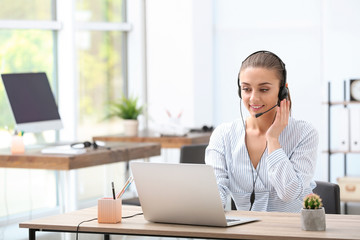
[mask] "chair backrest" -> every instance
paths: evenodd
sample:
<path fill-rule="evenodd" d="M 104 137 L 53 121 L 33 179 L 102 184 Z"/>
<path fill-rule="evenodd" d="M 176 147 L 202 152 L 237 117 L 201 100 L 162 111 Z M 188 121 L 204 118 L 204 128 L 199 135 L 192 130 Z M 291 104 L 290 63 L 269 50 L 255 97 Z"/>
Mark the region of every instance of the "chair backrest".
<path fill-rule="evenodd" d="M 321 197 L 325 211 L 326 214 L 340 214 L 340 189 L 338 185 L 338 184 L 327 182 L 320 181 L 316 181 L 317 187 L 312 191 L 317 194 Z"/>
<path fill-rule="evenodd" d="M 180 163 L 188 163 L 201 164 L 205 164 L 205 150 L 208 145 L 209 144 L 195 144 L 193 145 L 185 145 L 181 147 L 180 152 Z"/>

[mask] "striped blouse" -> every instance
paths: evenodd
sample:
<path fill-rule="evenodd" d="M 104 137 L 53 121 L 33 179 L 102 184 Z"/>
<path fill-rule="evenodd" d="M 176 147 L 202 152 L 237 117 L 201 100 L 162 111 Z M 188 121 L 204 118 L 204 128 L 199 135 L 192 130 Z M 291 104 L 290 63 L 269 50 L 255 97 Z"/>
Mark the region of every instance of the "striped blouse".
<path fill-rule="evenodd" d="M 302 205 L 302 199 L 311 192 L 316 185 L 313 179 L 316 163 L 318 140 L 318 133 L 310 124 L 304 121 L 300 121 L 290 117 L 288 124 L 280 135 L 279 140 L 281 147 L 270 154 L 265 150 L 256 169 L 250 161 L 249 155 L 245 143 L 245 132 L 241 120 L 221 124 L 214 131 L 211 136 L 209 144 L 206 150 L 206 155 L 205 159 L 206 163 L 213 166 L 217 181 L 223 205 L 225 207 L 227 196 L 230 194 L 235 203 L 238 210 L 249 210 L 250 206 L 250 196 L 253 190 L 253 178 L 255 181 L 255 201 L 251 210 L 258 211 L 300 212 Z"/>

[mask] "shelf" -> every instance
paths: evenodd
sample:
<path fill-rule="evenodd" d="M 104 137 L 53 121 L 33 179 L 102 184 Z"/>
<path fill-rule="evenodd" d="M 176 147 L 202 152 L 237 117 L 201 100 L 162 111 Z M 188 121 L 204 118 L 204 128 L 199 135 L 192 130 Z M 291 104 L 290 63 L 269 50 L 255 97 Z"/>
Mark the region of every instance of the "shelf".
<path fill-rule="evenodd" d="M 345 105 L 356 104 L 360 104 L 360 101 L 336 101 L 332 102 L 322 102 L 322 104 L 331 105 Z"/>
<path fill-rule="evenodd" d="M 352 200 L 346 199 L 340 199 L 341 202 L 347 203 L 360 202 L 360 199 L 350 199 Z"/>
<path fill-rule="evenodd" d="M 351 153 L 355 154 L 359 154 L 360 152 L 360 151 L 348 151 L 334 150 L 330 151 L 330 152 L 326 150 L 323 150 L 322 153 L 339 154 L 337 153 L 346 154 L 353 154 Z"/>

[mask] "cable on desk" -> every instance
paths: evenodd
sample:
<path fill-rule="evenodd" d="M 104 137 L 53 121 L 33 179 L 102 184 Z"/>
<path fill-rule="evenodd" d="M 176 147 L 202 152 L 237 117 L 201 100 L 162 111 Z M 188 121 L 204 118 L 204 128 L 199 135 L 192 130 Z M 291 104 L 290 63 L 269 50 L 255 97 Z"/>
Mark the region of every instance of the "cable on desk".
<path fill-rule="evenodd" d="M 83 223 L 92 221 L 97 220 L 97 218 L 93 218 L 93 219 L 83 221 L 78 224 L 76 231 L 76 240 L 78 240 L 78 233 L 80 225 Z"/>
<path fill-rule="evenodd" d="M 133 215 L 122 217 L 122 219 L 124 219 L 131 218 L 136 216 L 143 215 L 142 211 L 141 213 L 138 213 Z"/>
<path fill-rule="evenodd" d="M 80 225 L 83 223 L 93 221 L 98 219 L 96 218 L 92 218 L 94 219 L 86 220 L 85 220 L 81 222 L 77 225 L 76 234 L 76 240 L 78 240 L 78 234 Z M 124 219 L 125 219 L 134 217 L 139 215 L 143 215 L 142 211 L 141 213 L 137 213 L 129 216 L 125 216 L 121 218 Z"/>

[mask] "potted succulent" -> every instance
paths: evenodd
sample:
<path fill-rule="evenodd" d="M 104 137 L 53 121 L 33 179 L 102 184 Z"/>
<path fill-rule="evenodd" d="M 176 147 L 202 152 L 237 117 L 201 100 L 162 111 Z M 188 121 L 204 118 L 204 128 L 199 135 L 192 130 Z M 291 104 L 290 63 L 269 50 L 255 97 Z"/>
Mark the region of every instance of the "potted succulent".
<path fill-rule="evenodd" d="M 322 205 L 322 200 L 319 195 L 312 193 L 311 193 L 304 198 L 303 203 L 303 208 L 301 211 L 301 213 L 302 229 L 308 231 L 324 231 L 326 228 L 325 214 L 325 210 L 323 206 Z"/>
<path fill-rule="evenodd" d="M 122 96 L 119 100 L 110 102 L 110 106 L 109 107 L 110 112 L 107 118 L 116 117 L 122 118 L 123 122 L 124 134 L 127 136 L 136 136 L 138 132 L 138 116 L 143 113 L 143 106 L 138 106 L 138 98 L 129 97 L 129 98 Z"/>

